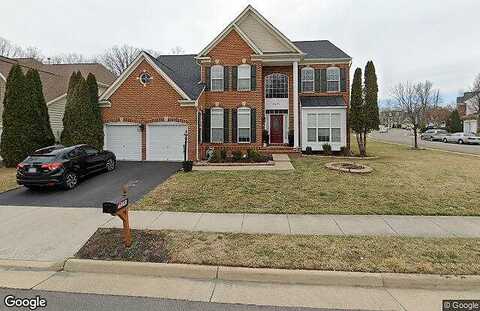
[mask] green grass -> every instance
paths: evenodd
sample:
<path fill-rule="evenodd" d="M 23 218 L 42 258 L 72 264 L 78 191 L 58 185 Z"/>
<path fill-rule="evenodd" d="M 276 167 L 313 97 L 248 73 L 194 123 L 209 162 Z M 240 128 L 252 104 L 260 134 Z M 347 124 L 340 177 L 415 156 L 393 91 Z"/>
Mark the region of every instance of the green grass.
<path fill-rule="evenodd" d="M 379 237 L 325 236 L 301 236 L 266 234 L 212 233 L 163 230 L 133 230 L 133 245 L 127 249 L 123 246 L 121 229 L 100 228 L 89 240 L 76 255 L 77 258 L 90 259 L 158 262 L 267 268 L 370 272 L 447 274 L 480 274 L 480 240 L 463 238 L 425 238 Z"/>
<path fill-rule="evenodd" d="M 373 173 L 365 175 L 355 175 L 328 170 L 323 165 L 328 162 L 341 161 L 311 156 L 306 156 L 293 159 L 294 171 L 195 172 L 177 174 L 155 189 L 132 208 L 150 210 L 242 213 L 291 213 L 314 214 L 388 214 L 411 215 L 480 215 L 480 184 L 478 180 L 480 173 L 480 160 L 475 157 L 430 150 L 413 150 L 407 146 L 393 145 L 370 141 L 368 147 L 369 154 L 379 156 L 379 159 L 360 161 L 374 168 Z"/>
<path fill-rule="evenodd" d="M 0 168 L 0 193 L 17 187 L 16 180 L 16 170 L 13 168 Z"/>

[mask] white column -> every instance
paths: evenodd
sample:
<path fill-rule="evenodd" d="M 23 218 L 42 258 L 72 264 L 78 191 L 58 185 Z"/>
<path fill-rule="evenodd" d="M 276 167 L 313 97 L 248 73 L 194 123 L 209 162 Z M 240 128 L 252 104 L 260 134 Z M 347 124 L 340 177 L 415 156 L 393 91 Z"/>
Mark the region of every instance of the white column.
<path fill-rule="evenodd" d="M 294 147 L 297 148 L 299 147 L 299 117 L 298 96 L 298 62 L 294 60 L 293 65 L 293 119 L 294 143 Z"/>

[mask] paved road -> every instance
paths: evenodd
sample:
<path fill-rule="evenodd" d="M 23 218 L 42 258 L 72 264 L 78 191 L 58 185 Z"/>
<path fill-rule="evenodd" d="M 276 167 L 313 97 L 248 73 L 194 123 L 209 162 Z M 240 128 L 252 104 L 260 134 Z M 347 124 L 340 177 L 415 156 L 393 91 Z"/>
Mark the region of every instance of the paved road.
<path fill-rule="evenodd" d="M 424 141 L 419 138 L 418 140 L 419 146 L 423 147 L 428 148 L 458 152 L 480 155 L 480 145 L 462 145 L 450 143 Z M 408 130 L 396 129 L 390 129 L 388 133 L 383 133 L 375 132 L 371 133 L 371 138 L 382 141 L 404 144 L 413 146 L 414 136 Z"/>
<path fill-rule="evenodd" d="M 48 189 L 40 191 L 36 191 L 30 190 L 24 187 L 0 194 L 0 205 L 33 206 L 76 207 L 101 207 L 102 202 L 118 198 L 121 194 L 121 186 L 127 184 L 129 187 L 129 198 L 131 202 L 138 200 L 155 187 L 180 169 L 181 163 L 155 162 L 118 162 L 116 170 L 112 172 L 95 175 L 83 180 L 75 189 L 68 191 L 57 189 Z"/>
<path fill-rule="evenodd" d="M 0 310 L 26 310 L 26 308 L 6 308 L 4 300 L 7 295 L 14 295 L 20 298 L 33 298 L 37 295 L 47 300 L 47 307 L 36 309 L 52 311 L 57 310 L 62 311 L 66 310 L 73 311 L 95 310 L 102 311 L 111 310 L 120 311 L 124 310 L 129 311 L 135 310 L 154 311 L 160 310 L 165 311 L 179 311 L 183 310 L 202 311 L 310 311 L 321 310 L 326 311 L 335 309 L 317 309 L 293 307 L 257 306 L 252 305 L 230 304 L 203 302 L 196 302 L 180 300 L 153 298 L 146 298 L 123 296 L 88 294 L 69 293 L 31 290 L 22 290 L 0 289 L 0 297 L 2 301 L 0 306 Z"/>

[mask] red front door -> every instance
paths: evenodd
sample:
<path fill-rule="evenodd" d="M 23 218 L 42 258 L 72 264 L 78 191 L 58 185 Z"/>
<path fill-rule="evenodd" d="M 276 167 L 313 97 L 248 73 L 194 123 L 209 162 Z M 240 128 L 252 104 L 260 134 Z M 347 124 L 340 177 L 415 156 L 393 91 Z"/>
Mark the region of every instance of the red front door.
<path fill-rule="evenodd" d="M 275 144 L 282 144 L 283 142 L 283 115 L 270 115 L 270 143 Z"/>

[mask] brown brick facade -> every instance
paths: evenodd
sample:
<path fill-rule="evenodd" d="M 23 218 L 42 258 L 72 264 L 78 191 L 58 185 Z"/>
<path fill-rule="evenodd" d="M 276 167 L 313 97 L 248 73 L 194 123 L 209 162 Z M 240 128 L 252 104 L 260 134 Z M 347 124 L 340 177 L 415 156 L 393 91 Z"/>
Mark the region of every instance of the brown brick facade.
<path fill-rule="evenodd" d="M 110 97 L 111 107 L 102 108 L 102 117 L 104 123 L 117 122 L 133 122 L 145 125 L 149 123 L 165 121 L 171 121 L 180 122 L 186 124 L 188 129 L 188 159 L 196 160 L 197 133 L 196 118 L 197 107 L 181 107 L 178 101 L 183 99 L 177 92 L 149 63 L 143 60 Z M 150 83 L 144 86 L 137 79 L 144 70 L 148 72 L 153 79 Z M 142 160 L 146 160 L 145 126 L 142 133 Z"/>

